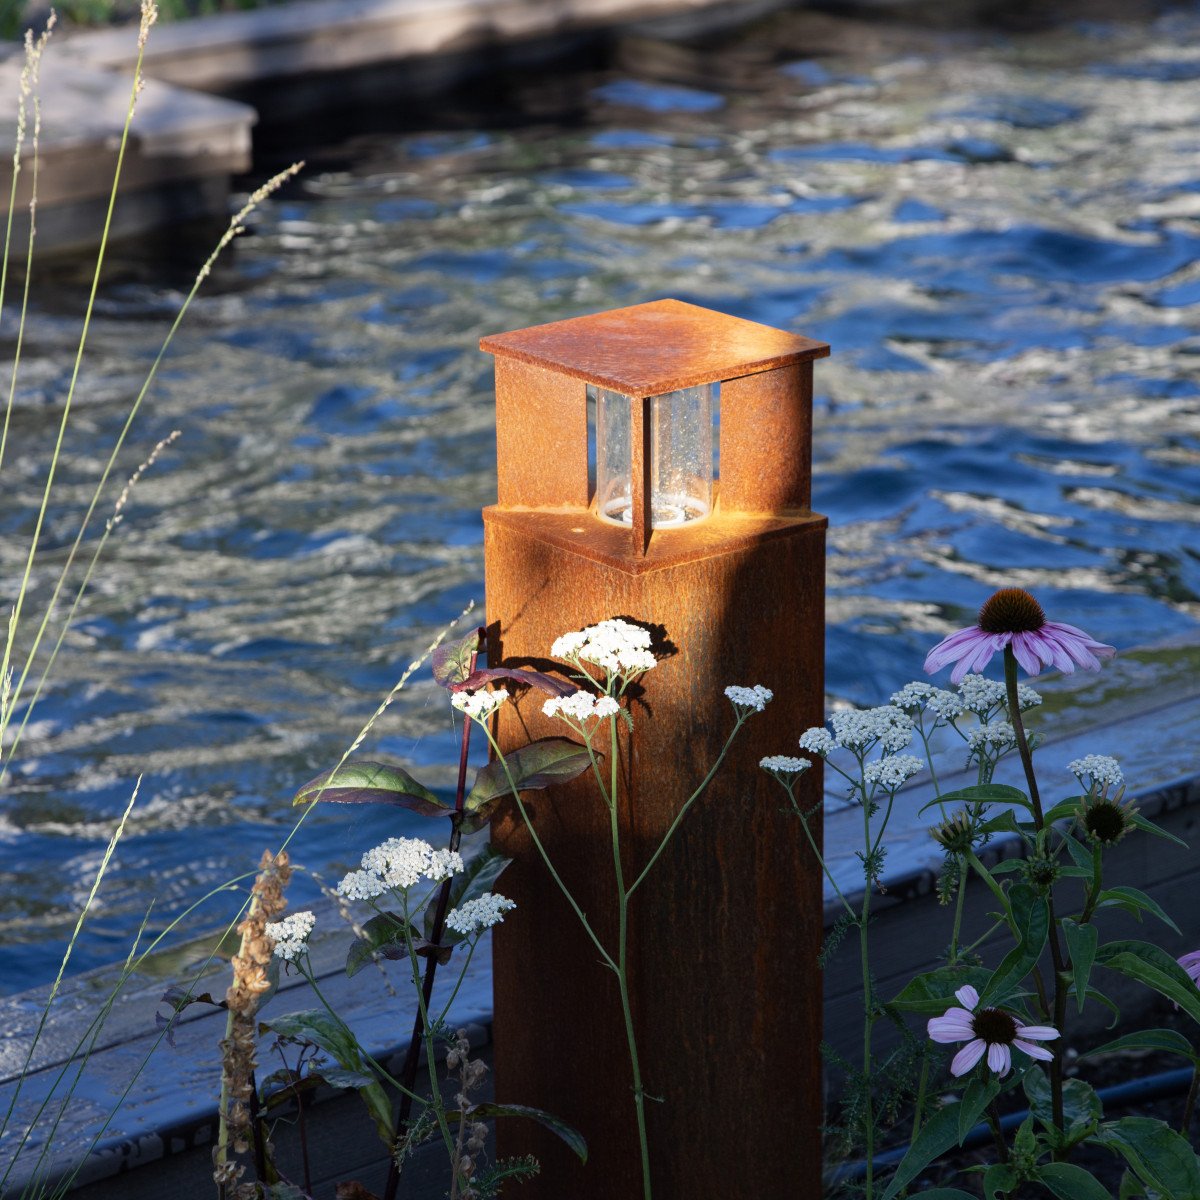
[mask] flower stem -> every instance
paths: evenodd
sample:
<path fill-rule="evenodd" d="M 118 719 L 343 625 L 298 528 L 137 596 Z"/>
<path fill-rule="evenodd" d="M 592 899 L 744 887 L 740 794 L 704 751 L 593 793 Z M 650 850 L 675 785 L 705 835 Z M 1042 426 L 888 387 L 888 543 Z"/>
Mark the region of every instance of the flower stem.
<path fill-rule="evenodd" d="M 869 948 L 868 927 L 873 882 L 868 873 L 865 883 L 861 913 L 859 919 L 860 962 L 863 986 L 864 1008 L 863 1053 L 863 1084 L 865 1159 L 866 1166 L 865 1193 L 867 1200 L 871 1200 L 874 1193 L 873 1167 L 874 1151 L 874 1119 L 872 1085 L 872 1043 L 874 1020 L 874 1001 L 869 962 Z M 868 854 L 871 848 L 870 808 L 864 796 L 863 810 L 864 820 L 864 845 Z"/>
<path fill-rule="evenodd" d="M 1197 1097 L 1200 1092 L 1200 1063 L 1195 1067 L 1185 1102 L 1180 1128 L 1181 1134 L 1186 1138 L 1190 1138 L 1190 1130 Z"/>
<path fill-rule="evenodd" d="M 437 967 L 437 955 L 431 955 L 426 962 L 421 991 L 422 1001 L 415 1015 L 409 1044 L 400 1078 L 406 1090 L 401 1096 L 394 1129 L 393 1149 L 384 1194 L 384 1200 L 395 1200 L 401 1176 L 396 1161 L 395 1148 L 406 1134 L 412 1110 L 411 1094 L 414 1089 L 424 1028 L 425 1014 L 431 1001 Z M 456 791 L 455 814 L 463 812 L 472 722 L 471 718 L 464 713 L 460 743 L 460 756 Z M 452 879 L 449 875 L 442 883 L 438 895 L 430 941 L 440 943 L 448 908 Z M 453 824 L 448 849 L 457 853 L 461 840 L 461 833 L 457 819 Z M 468 674 L 475 672 L 478 655 L 478 648 L 470 656 Z M 430 1058 L 430 1072 L 432 1078 L 433 1066 Z"/>
<path fill-rule="evenodd" d="M 1053 1020 L 1060 1036 L 1054 1049 L 1050 1069 L 1052 1119 L 1060 1135 L 1065 1127 L 1063 1096 L 1063 1056 L 1065 1041 L 1066 992 L 1065 987 L 1066 975 L 1065 960 L 1059 938 L 1059 925 L 1052 893 L 1046 897 L 1051 927 L 1049 940 L 1054 976 Z M 1018 664 L 1010 643 L 1004 647 L 1004 667 L 1008 714 L 1015 736 L 1027 783 L 1037 832 L 1041 834 L 1046 826 L 1030 750 L 1021 717 L 1018 687 Z"/>
<path fill-rule="evenodd" d="M 954 919 L 948 958 L 949 965 L 954 965 L 958 960 L 959 955 L 958 948 L 964 909 L 965 890 L 969 874 L 966 859 L 960 855 L 956 857 L 958 877 Z"/>

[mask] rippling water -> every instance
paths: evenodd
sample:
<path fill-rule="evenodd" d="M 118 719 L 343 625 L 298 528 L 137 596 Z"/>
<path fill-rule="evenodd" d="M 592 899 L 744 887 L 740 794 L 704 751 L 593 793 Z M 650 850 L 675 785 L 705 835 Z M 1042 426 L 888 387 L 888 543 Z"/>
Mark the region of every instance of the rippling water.
<path fill-rule="evenodd" d="M 151 928 L 282 838 L 294 788 L 336 759 L 432 632 L 483 593 L 480 508 L 495 495 L 490 362 L 475 349 L 480 334 L 670 295 L 831 341 L 835 357 L 817 365 L 815 507 L 831 516 L 828 683 L 834 699 L 871 703 L 916 674 L 929 641 L 967 620 L 993 586 L 1032 586 L 1052 613 L 1120 646 L 1195 633 L 1200 612 L 1200 338 L 1192 329 L 1200 294 L 1200 13 L 1194 5 L 1130 24 L 1075 21 L 1032 34 L 905 25 L 892 15 L 780 14 L 706 49 L 626 39 L 608 68 L 516 84 L 509 98 L 538 117 L 504 130 L 411 130 L 358 138 L 262 212 L 198 301 L 134 429 L 122 477 L 172 428 L 183 433 L 137 487 L 22 743 L 0 807 L 0 991 L 50 978 L 113 823 L 141 772 L 141 797 L 76 966 L 121 958 L 152 896 Z M 187 278 L 177 267 L 130 252 L 115 262 L 101 299 L 34 585 L 43 598 Z M 32 315 L 8 456 L 0 564 L 16 579 L 70 372 L 83 292 L 61 268 Z M 368 751 L 407 762 L 429 783 L 449 788 L 455 736 L 440 693 L 422 672 L 379 721 Z M 391 813 L 315 813 L 294 843 L 300 860 L 335 872 L 397 824 Z"/>

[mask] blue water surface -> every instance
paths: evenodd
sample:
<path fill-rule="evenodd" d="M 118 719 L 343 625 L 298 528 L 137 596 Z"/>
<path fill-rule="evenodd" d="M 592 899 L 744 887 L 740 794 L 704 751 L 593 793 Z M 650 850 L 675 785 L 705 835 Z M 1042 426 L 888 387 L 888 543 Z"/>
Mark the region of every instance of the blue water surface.
<path fill-rule="evenodd" d="M 1195 166 L 1200 112 L 1195 63 L 1176 49 L 1200 38 L 1200 15 L 1188 8 L 1167 19 L 1071 26 L 996 39 L 988 29 L 919 29 L 894 38 L 829 37 L 836 14 L 798 11 L 656 60 L 643 41 L 613 69 L 575 72 L 561 120 L 549 117 L 537 77 L 525 79 L 531 119 L 498 129 L 481 119 L 357 141 L 251 217 L 252 233 L 223 257 L 197 299 L 135 423 L 86 545 L 93 545 L 124 481 L 172 429 L 182 432 L 134 487 L 9 763 L 0 805 L 0 991 L 48 981 L 138 777 L 138 801 L 73 962 L 75 970 L 122 957 L 142 919 L 152 935 L 207 889 L 247 870 L 292 827 L 295 789 L 338 760 L 369 722 L 359 755 L 399 762 L 444 795 L 453 787 L 458 735 L 443 693 L 422 668 L 379 707 L 446 622 L 465 630 L 482 618 L 482 508 L 496 497 L 491 363 L 476 349 L 480 335 L 670 295 L 831 342 L 834 356 L 816 365 L 813 505 L 829 516 L 827 677 L 830 703 L 875 704 L 919 672 L 925 652 L 1001 585 L 1030 587 L 1049 613 L 1119 647 L 1200 635 L 1200 208 Z M 47 601 L 104 463 L 191 275 L 132 247 L 111 254 L 30 593 L 30 613 Z M 63 406 L 82 310 L 83 264 L 36 287 L 6 458 L 1 553 L 6 579 L 19 580 Z M 432 831 L 415 816 L 366 808 L 313 811 L 290 844 L 296 860 L 331 882 L 385 835 Z M 219 892 L 192 921 L 211 927 L 235 898 Z M 313 875 L 299 875 L 293 901 L 319 895 Z M 859 48 L 813 55 L 811 45 Z"/>

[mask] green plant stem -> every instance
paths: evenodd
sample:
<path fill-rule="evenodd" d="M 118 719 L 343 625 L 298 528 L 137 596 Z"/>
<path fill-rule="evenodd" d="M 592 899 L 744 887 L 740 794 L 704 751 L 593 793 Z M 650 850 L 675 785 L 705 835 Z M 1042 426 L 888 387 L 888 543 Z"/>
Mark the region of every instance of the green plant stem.
<path fill-rule="evenodd" d="M 618 938 L 617 975 L 626 1037 L 631 1064 L 634 1100 L 639 1140 L 644 1200 L 651 1200 L 652 1191 L 648 1137 L 645 1118 L 645 1098 L 628 985 L 628 904 L 632 889 L 626 890 L 620 850 L 618 770 L 618 739 L 617 718 L 615 714 L 610 719 L 610 788 L 608 803 L 615 876 L 618 895 Z M 678 822 L 678 815 L 659 848 L 665 845 Z M 638 880 L 645 877 L 645 870 Z"/>
<path fill-rule="evenodd" d="M 1009 1150 L 1003 1132 L 996 1103 L 994 1099 L 987 1106 L 987 1119 L 992 1132 L 1000 1162 L 1005 1163 L 1009 1162 Z"/>
<path fill-rule="evenodd" d="M 922 1062 L 919 1077 L 917 1094 L 915 1101 L 912 1134 L 910 1142 L 915 1140 L 919 1134 L 924 1121 L 924 1112 L 928 1083 L 930 1058 L 927 1045 L 922 1051 Z"/>
<path fill-rule="evenodd" d="M 858 914 L 850 904 L 838 885 L 828 866 L 825 858 L 817 844 L 808 824 L 807 817 L 802 813 L 792 796 L 793 808 L 801 822 L 805 837 L 827 879 L 828 879 L 835 893 L 850 917 L 854 920 L 858 921 Z"/>
<path fill-rule="evenodd" d="M 1060 1135 L 1066 1129 L 1063 1096 L 1063 1057 L 1065 1040 L 1066 994 L 1065 982 L 1067 977 L 1065 958 L 1060 941 L 1059 925 L 1052 892 L 1047 897 L 1050 926 L 1049 946 L 1052 960 L 1054 981 L 1053 1013 L 1054 1025 L 1060 1036 L 1056 1041 L 1050 1066 L 1050 1074 L 1053 1123 Z M 1010 643 L 1004 647 L 1004 666 L 1006 693 L 1010 722 L 1013 728 L 1029 791 L 1036 829 L 1039 835 L 1046 827 L 1030 750 L 1021 717 L 1018 687 L 1018 664 Z"/>
<path fill-rule="evenodd" d="M 1093 873 L 1091 882 L 1089 886 L 1084 907 L 1078 922 L 1081 925 L 1087 924 L 1093 915 L 1102 890 L 1102 850 L 1099 844 L 1092 844 L 1092 867 Z"/>
<path fill-rule="evenodd" d="M 958 960 L 959 956 L 958 947 L 964 910 L 965 892 L 968 876 L 966 859 L 960 855 L 956 857 L 958 875 L 954 916 L 948 960 L 949 965 L 954 965 Z"/>
<path fill-rule="evenodd" d="M 870 1200 L 874 1194 L 874 1119 L 872 1065 L 872 1044 L 875 1019 L 873 990 L 870 970 L 868 929 L 873 881 L 868 873 L 865 883 L 861 912 L 858 923 L 860 948 L 860 963 L 863 986 L 864 1008 L 863 1051 L 863 1077 L 865 1162 L 866 1166 L 865 1195 Z M 864 830 L 864 846 L 869 854 L 872 843 L 870 827 L 870 805 L 864 793 L 863 800 Z"/>
<path fill-rule="evenodd" d="M 415 1016 L 401 1077 L 410 1092 L 414 1085 L 419 1062 L 419 1048 L 423 1032 L 424 1013 L 431 1001 L 437 966 L 437 956 L 432 955 L 427 959 L 422 987 L 423 1004 Z M 460 817 L 464 809 L 472 723 L 471 718 L 464 713 L 460 741 L 460 758 L 456 783 L 455 814 L 449 845 L 450 852 L 458 851 L 461 841 Z M 395 1200 L 399 1185 L 400 1175 L 395 1149 L 407 1132 L 411 1111 L 411 1098 L 402 1094 L 394 1128 L 393 1151 L 385 1185 L 384 1200 Z M 449 876 L 439 887 L 430 941 L 440 945 L 448 909 L 452 880 Z M 439 1026 L 457 995 L 470 960 L 469 956 L 453 992 L 438 1020 Z M 468 666 L 468 675 L 473 674 L 477 666 L 479 630 L 475 650 L 471 653 Z"/>
<path fill-rule="evenodd" d="M 628 889 L 629 896 L 640 886 L 663 852 L 690 808 L 707 788 L 723 763 L 737 734 L 747 718 L 747 714 L 740 714 L 735 725 L 716 760 L 702 781 L 679 810 L 663 837 L 659 845 L 640 873 Z M 614 734 L 614 754 L 615 752 L 615 732 Z M 615 763 L 614 765 L 614 784 L 615 782 Z"/>
<path fill-rule="evenodd" d="M 1200 1088 L 1200 1064 L 1196 1064 L 1185 1102 L 1180 1127 L 1180 1132 L 1185 1138 L 1190 1139 L 1190 1132 L 1195 1105 Z"/>

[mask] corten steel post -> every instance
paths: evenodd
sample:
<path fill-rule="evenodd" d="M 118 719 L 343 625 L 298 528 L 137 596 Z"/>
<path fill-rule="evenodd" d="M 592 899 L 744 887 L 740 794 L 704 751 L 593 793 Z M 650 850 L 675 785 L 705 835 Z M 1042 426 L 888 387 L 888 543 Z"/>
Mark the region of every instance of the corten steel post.
<path fill-rule="evenodd" d="M 799 732 L 823 722 L 824 518 L 810 511 L 812 361 L 829 353 L 822 343 L 670 299 L 485 338 L 480 345 L 496 357 L 498 503 L 484 510 L 489 664 L 546 662 L 554 638 L 613 615 L 661 626 L 674 652 L 643 678 L 631 735 L 623 730 L 620 823 L 628 882 L 637 876 L 678 810 L 715 760 L 734 721 L 724 686 L 763 684 L 775 691 L 775 701 L 749 720 L 725 765 L 631 902 L 629 935 L 632 1002 L 646 1090 L 648 1122 L 655 1196 L 664 1200 L 790 1200 L 820 1196 L 821 877 L 778 785 L 756 766 L 766 753 L 795 753 Z M 535 1153 L 543 1170 L 521 1193 L 537 1200 L 631 1200 L 642 1193 L 631 1076 L 616 986 L 541 862 L 513 805 L 492 823 L 493 844 L 515 859 L 502 888 L 519 906 L 494 933 L 495 1071 L 498 1100 L 540 1106 L 580 1129 L 592 1153 L 586 1167 L 532 1122 L 498 1122 L 501 1154 Z M 676 529 L 649 529 L 649 397 L 719 380 L 719 477 L 711 516 Z M 557 868 L 606 944 L 616 945 L 616 905 L 608 817 L 589 772 L 568 786 L 526 793 L 527 808 Z M 633 524 L 622 528 L 597 518 L 589 489 L 586 391 L 588 383 L 632 397 Z M 544 697 L 531 694 L 501 711 L 497 736 L 505 749 L 566 731 L 540 712 Z M 816 767 L 797 790 L 807 808 L 822 794 Z"/>

